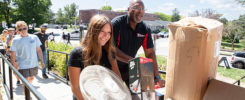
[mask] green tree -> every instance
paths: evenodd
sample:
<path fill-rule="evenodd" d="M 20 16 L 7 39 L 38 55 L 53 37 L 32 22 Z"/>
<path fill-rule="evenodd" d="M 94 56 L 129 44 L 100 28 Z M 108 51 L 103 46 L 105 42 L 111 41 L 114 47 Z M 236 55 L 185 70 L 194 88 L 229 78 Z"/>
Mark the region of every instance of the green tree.
<path fill-rule="evenodd" d="M 54 19 L 55 13 L 51 10 L 50 9 L 47 17 L 48 23 L 54 23 Z"/>
<path fill-rule="evenodd" d="M 64 15 L 66 19 L 66 20 L 70 25 L 75 22 L 75 18 L 77 15 L 77 11 L 76 11 L 78 7 L 75 3 L 70 4 L 72 5 L 68 5 L 64 7 Z"/>
<path fill-rule="evenodd" d="M 103 5 L 101 9 L 104 10 L 112 10 L 112 7 L 108 5 L 104 6 Z"/>
<path fill-rule="evenodd" d="M 165 21 L 171 21 L 171 15 L 167 15 L 163 13 L 159 12 L 154 12 L 154 14 L 157 14 L 160 20 Z"/>
<path fill-rule="evenodd" d="M 49 18 L 47 18 L 49 13 L 50 6 L 52 5 L 50 0 L 13 0 L 15 3 L 16 9 L 16 13 L 15 15 L 16 19 L 15 18 L 16 22 L 18 20 L 22 20 L 26 22 L 28 24 L 32 24 L 33 22 L 37 24 L 38 26 L 46 22 L 48 22 Z"/>
<path fill-rule="evenodd" d="M 228 20 L 226 18 L 220 18 L 219 21 L 223 23 L 225 26 L 228 22 Z"/>
<path fill-rule="evenodd" d="M 10 6 L 10 2 L 11 4 L 12 0 L 2 0 L 4 1 L 0 1 L 0 12 L 1 10 L 0 15 L 0 21 L 4 21 L 2 20 L 6 21 L 8 27 L 12 26 L 11 25 L 10 19 L 11 13 L 12 12 L 10 12 L 12 8 Z"/>
<path fill-rule="evenodd" d="M 180 19 L 180 17 L 179 12 L 177 8 L 176 8 L 171 12 L 173 12 L 171 20 L 173 22 L 181 20 Z"/>
<path fill-rule="evenodd" d="M 127 12 L 124 10 L 117 10 L 117 12 Z"/>
<path fill-rule="evenodd" d="M 65 18 L 63 12 L 61 8 L 60 7 L 56 14 L 57 18 L 56 19 L 56 23 L 61 24 L 65 24 Z"/>
<path fill-rule="evenodd" d="M 240 15 L 238 20 L 236 20 L 237 25 L 239 25 L 240 26 L 242 30 L 240 31 L 245 32 L 245 14 L 241 15 Z"/>
<path fill-rule="evenodd" d="M 235 21 L 230 21 L 232 22 L 228 22 L 224 29 L 225 36 L 232 44 L 232 50 L 234 50 L 234 43 L 236 39 L 240 39 L 241 35 L 241 28 L 238 24 L 237 26 L 237 22 Z"/>

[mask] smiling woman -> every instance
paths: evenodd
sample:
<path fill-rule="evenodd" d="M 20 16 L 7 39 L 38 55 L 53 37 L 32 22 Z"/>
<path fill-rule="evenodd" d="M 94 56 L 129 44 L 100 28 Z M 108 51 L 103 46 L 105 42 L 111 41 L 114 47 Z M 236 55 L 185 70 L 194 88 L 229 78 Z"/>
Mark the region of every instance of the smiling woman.
<path fill-rule="evenodd" d="M 121 77 L 121 75 L 118 69 L 117 63 L 115 57 L 115 48 L 113 44 L 112 33 L 112 26 L 109 18 L 103 15 L 94 15 L 91 20 L 85 37 L 81 43 L 81 46 L 76 48 L 70 53 L 70 57 L 68 63 L 68 68 L 71 84 L 71 88 L 74 96 L 74 100 L 78 99 L 80 100 L 83 98 L 79 85 L 79 76 L 81 71 L 86 67 L 90 65 L 101 65 L 111 70 L 115 73 L 120 77 Z"/>

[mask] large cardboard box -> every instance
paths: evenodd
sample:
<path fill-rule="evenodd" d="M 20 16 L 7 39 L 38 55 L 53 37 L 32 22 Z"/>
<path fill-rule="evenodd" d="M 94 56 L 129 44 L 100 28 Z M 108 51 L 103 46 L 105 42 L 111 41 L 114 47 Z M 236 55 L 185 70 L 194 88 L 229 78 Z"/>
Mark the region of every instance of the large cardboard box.
<path fill-rule="evenodd" d="M 203 100 L 245 100 L 245 88 L 240 87 L 232 84 L 227 83 L 213 79 L 214 80 L 211 80 L 209 84 L 206 92 L 204 96 Z"/>
<path fill-rule="evenodd" d="M 129 61 L 129 86 L 132 96 L 133 100 L 155 100 L 155 93 L 154 80 L 154 76 L 152 60 L 153 59 L 149 59 L 141 57 L 137 57 Z"/>
<path fill-rule="evenodd" d="M 166 79 L 166 92 L 165 99 L 170 98 L 174 100 L 201 100 L 207 87 L 207 83 L 209 78 L 215 78 L 216 70 L 218 63 L 219 50 L 221 42 L 222 32 L 223 28 L 223 24 L 215 20 L 198 17 L 189 17 L 168 25 L 169 29 L 169 50 L 168 63 Z"/>

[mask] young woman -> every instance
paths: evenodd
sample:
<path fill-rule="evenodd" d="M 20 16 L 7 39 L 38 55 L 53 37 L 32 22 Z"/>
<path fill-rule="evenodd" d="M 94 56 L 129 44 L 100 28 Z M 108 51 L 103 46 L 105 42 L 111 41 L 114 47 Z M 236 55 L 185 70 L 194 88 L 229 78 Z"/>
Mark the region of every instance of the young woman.
<path fill-rule="evenodd" d="M 114 72 L 120 77 L 121 77 L 121 75 L 119 71 L 115 57 L 115 49 L 113 43 L 113 36 L 112 32 L 113 32 L 111 23 L 109 18 L 103 15 L 96 15 L 91 18 L 91 19 L 86 36 L 82 42 L 80 47 L 76 47 L 70 54 L 70 56 L 68 64 L 68 68 L 71 85 L 71 87 L 74 97 L 75 95 L 74 100 L 83 100 L 83 97 L 81 91 L 80 92 L 79 79 L 80 73 L 83 69 L 84 68 L 89 65 L 101 65 L 112 70 Z"/>
<path fill-rule="evenodd" d="M 0 39 L 2 43 L 6 42 L 7 38 L 8 30 L 4 29 L 2 32 L 1 36 L 0 34 Z"/>

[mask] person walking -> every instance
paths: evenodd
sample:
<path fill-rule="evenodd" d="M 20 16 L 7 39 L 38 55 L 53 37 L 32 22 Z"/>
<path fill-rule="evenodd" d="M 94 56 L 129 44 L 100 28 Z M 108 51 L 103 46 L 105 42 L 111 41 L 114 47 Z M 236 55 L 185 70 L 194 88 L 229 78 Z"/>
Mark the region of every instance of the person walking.
<path fill-rule="evenodd" d="M 68 43 L 71 44 L 70 39 L 70 33 L 68 33 L 67 38 L 67 45 Z"/>
<path fill-rule="evenodd" d="M 41 32 L 38 32 L 34 33 L 39 39 L 41 42 L 42 43 L 40 47 L 41 47 L 43 60 L 44 61 L 44 65 L 45 65 L 43 69 L 42 70 L 42 77 L 45 79 L 49 78 L 48 77 L 46 73 L 46 67 L 47 63 L 46 65 L 47 60 L 46 62 L 47 57 L 47 53 L 46 50 L 48 47 L 48 36 L 49 35 L 45 34 L 46 30 L 46 27 L 45 26 L 41 26 L 40 28 Z"/>
<path fill-rule="evenodd" d="M 51 32 L 49 38 L 50 41 L 55 42 L 54 38 L 54 34 L 55 33 Z"/>
<path fill-rule="evenodd" d="M 17 21 L 16 24 L 16 32 L 21 35 L 19 36 L 17 36 L 13 39 L 12 44 L 10 48 L 11 56 L 11 62 L 13 65 L 31 85 L 34 79 L 34 76 L 36 76 L 38 72 L 38 64 L 37 53 L 38 53 L 42 68 L 44 68 L 44 64 L 42 56 L 42 51 L 40 47 L 41 43 L 37 36 L 36 35 L 28 34 L 28 28 L 27 24 L 23 21 Z"/>

